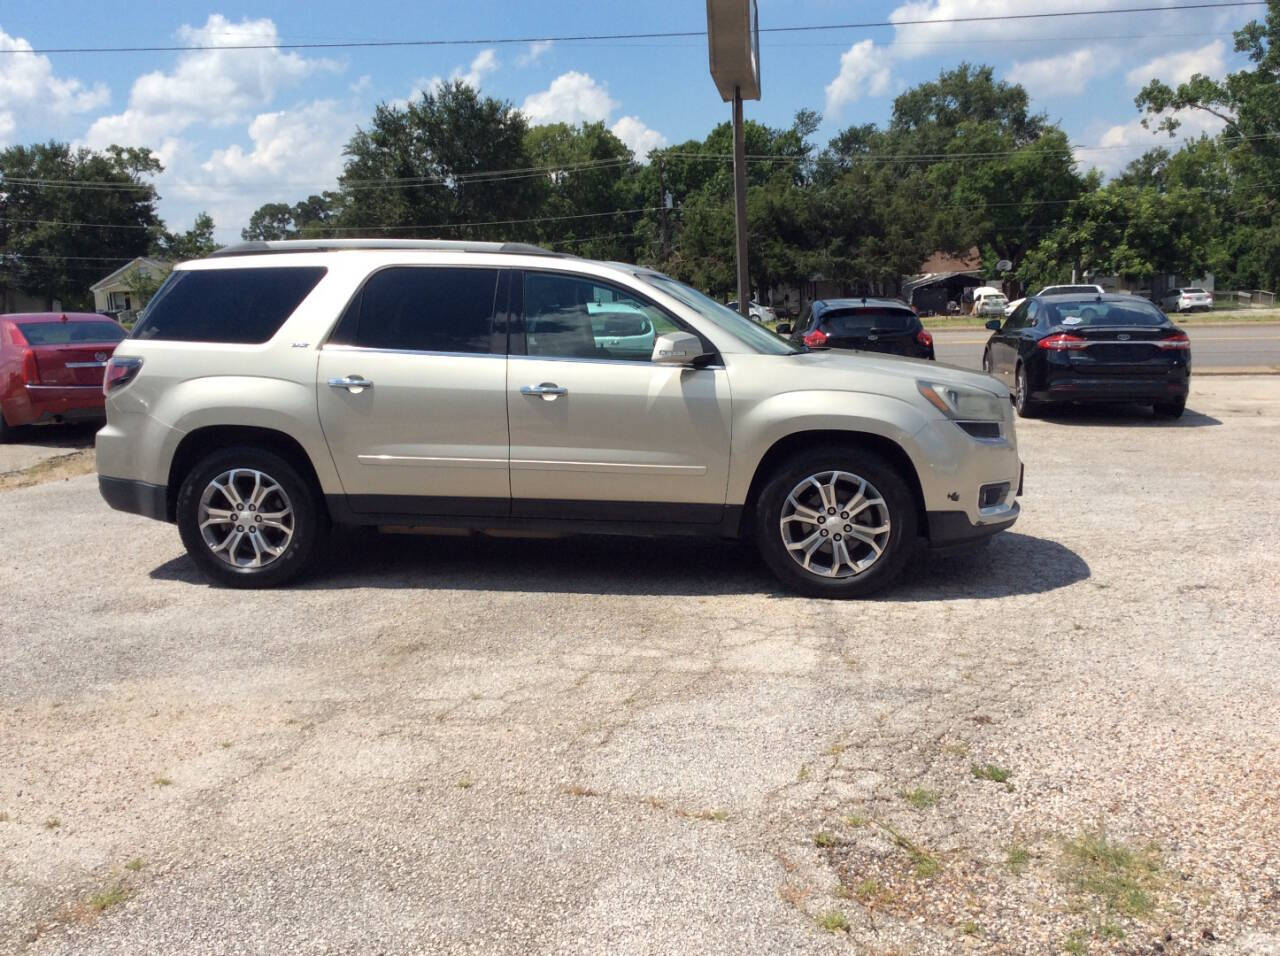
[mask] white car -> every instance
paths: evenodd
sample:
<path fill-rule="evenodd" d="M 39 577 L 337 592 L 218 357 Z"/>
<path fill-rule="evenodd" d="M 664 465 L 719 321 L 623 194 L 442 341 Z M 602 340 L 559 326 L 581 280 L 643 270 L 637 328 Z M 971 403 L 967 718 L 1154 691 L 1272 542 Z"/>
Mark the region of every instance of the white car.
<path fill-rule="evenodd" d="M 1005 308 L 1004 313 L 1006 317 L 1011 315 L 1022 303 L 1026 301 L 1026 297 L 1009 302 Z"/>
<path fill-rule="evenodd" d="M 1213 299 L 1211 294 L 1202 288 L 1196 287 L 1188 287 L 1169 290 L 1161 299 L 1162 308 L 1167 312 L 1176 312 L 1211 311 L 1213 307 Z"/>
<path fill-rule="evenodd" d="M 749 311 L 751 319 L 759 323 L 776 322 L 777 318 L 775 311 L 771 307 L 763 306 L 754 300 L 749 303 Z M 738 302 L 735 300 L 726 304 L 728 308 L 738 311 Z"/>
<path fill-rule="evenodd" d="M 1105 294 L 1105 290 L 1100 285 L 1092 284 L 1069 284 L 1065 285 L 1056 285 L 1044 287 L 1034 295 L 1038 296 L 1069 295 L 1087 295 L 1092 293 Z"/>
<path fill-rule="evenodd" d="M 1003 316 L 1008 302 L 1003 292 L 993 287 L 979 287 L 973 291 L 973 315 L 978 317 L 989 316 Z"/>

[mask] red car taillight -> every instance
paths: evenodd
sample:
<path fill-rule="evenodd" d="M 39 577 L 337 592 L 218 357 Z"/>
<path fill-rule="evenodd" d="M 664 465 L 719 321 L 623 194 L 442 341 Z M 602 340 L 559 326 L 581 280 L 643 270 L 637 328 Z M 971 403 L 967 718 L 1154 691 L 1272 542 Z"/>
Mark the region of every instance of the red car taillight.
<path fill-rule="evenodd" d="M 804 344 L 809 347 L 824 347 L 828 339 L 828 335 L 824 332 L 820 330 L 814 330 L 803 337 Z"/>
<path fill-rule="evenodd" d="M 22 355 L 22 376 L 24 384 L 32 385 L 39 384 L 40 380 L 39 370 L 35 352 L 30 348 L 26 348 Z"/>
<path fill-rule="evenodd" d="M 1188 336 L 1183 333 L 1177 333 L 1160 340 L 1154 342 L 1160 349 L 1179 350 L 1189 350 L 1191 344 Z"/>
<path fill-rule="evenodd" d="M 927 348 L 932 348 L 934 344 L 932 334 L 923 329 L 916 334 L 916 339 L 919 344 Z"/>
<path fill-rule="evenodd" d="M 1038 345 L 1040 349 L 1051 351 L 1067 351 L 1084 349 L 1090 343 L 1086 339 L 1068 334 L 1057 334 L 1046 338 L 1039 341 Z"/>
<path fill-rule="evenodd" d="M 142 359 L 137 357 L 119 357 L 113 356 L 108 362 L 104 373 L 103 394 L 105 395 L 127 384 L 135 378 L 142 365 Z"/>

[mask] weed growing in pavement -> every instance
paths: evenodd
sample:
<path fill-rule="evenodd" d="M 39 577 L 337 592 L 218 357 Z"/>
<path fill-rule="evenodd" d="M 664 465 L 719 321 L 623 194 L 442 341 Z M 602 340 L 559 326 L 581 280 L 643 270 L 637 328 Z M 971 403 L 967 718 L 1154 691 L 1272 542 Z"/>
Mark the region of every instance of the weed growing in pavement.
<path fill-rule="evenodd" d="M 881 899 L 885 894 L 885 889 L 875 878 L 868 878 L 859 882 L 853 891 L 857 899 L 865 903 L 869 903 Z"/>
<path fill-rule="evenodd" d="M 46 830 L 52 830 L 61 826 L 61 821 L 55 817 L 49 817 L 44 821 L 43 825 Z"/>
<path fill-rule="evenodd" d="M 1029 865 L 1032 857 L 1031 853 L 1026 847 L 1019 843 L 1014 843 L 1006 851 L 1006 862 L 1010 871 L 1015 875 L 1020 875 L 1025 872 Z"/>
<path fill-rule="evenodd" d="M 116 883 L 113 887 L 103 889 L 91 896 L 87 902 L 88 906 L 96 912 L 101 912 L 128 899 L 133 894 L 120 883 Z"/>
<path fill-rule="evenodd" d="M 961 924 L 960 929 L 963 934 L 971 936 L 978 935 L 980 929 L 978 924 L 974 921 L 970 920 Z"/>
<path fill-rule="evenodd" d="M 1084 956 L 1087 952 L 1086 940 L 1087 936 L 1084 930 L 1073 930 L 1064 940 L 1063 945 L 1064 951 L 1072 956 Z"/>
<path fill-rule="evenodd" d="M 223 749 L 229 749 L 232 745 L 232 741 L 220 741 L 219 746 Z"/>
<path fill-rule="evenodd" d="M 8 812 L 0 812 L 0 823 L 10 822 L 9 821 L 10 818 Z"/>
<path fill-rule="evenodd" d="M 1105 939 L 1111 939 L 1118 940 L 1123 939 L 1126 935 L 1124 929 L 1117 925 L 1110 923 L 1104 923 L 1099 930 L 1099 934 Z"/>
<path fill-rule="evenodd" d="M 933 877 L 940 872 L 941 866 L 938 860 L 917 844 L 899 831 L 885 824 L 879 824 L 889 834 L 894 845 L 906 852 L 912 863 L 914 875 L 918 878 L 925 879 Z"/>
<path fill-rule="evenodd" d="M 820 848 L 827 848 L 834 847 L 838 842 L 835 835 L 827 831 L 819 831 L 813 838 L 814 845 Z"/>
<path fill-rule="evenodd" d="M 842 913 L 838 911 L 830 911 L 822 913 L 818 918 L 819 925 L 825 930 L 832 933 L 841 932 L 847 932 L 849 929 L 849 922 L 846 916 Z"/>
<path fill-rule="evenodd" d="M 154 785 L 164 787 L 172 785 L 173 783 L 172 779 L 164 776 L 156 776 L 153 781 Z"/>
<path fill-rule="evenodd" d="M 702 811 L 693 815 L 698 819 L 716 822 L 723 822 L 729 819 L 729 813 L 725 810 L 716 808 L 712 810 Z"/>
<path fill-rule="evenodd" d="M 853 814 L 845 818 L 846 825 L 853 828 L 859 828 L 867 826 L 871 821 L 869 817 L 859 814 Z"/>
<path fill-rule="evenodd" d="M 961 740 L 957 741 L 949 742 L 943 746 L 943 752 L 949 755 L 962 757 L 968 755 L 969 751 L 969 746 L 967 742 Z"/>
<path fill-rule="evenodd" d="M 1136 850 L 1110 838 L 1102 831 L 1095 833 L 1085 833 L 1064 843 L 1065 879 L 1077 891 L 1100 897 L 1109 911 L 1135 916 L 1147 915 L 1154 908 L 1156 892 L 1161 884 L 1161 865 L 1158 852 L 1152 847 Z"/>
<path fill-rule="evenodd" d="M 474 785 L 474 780 L 468 776 L 464 776 L 457 781 L 457 787 L 461 789 L 471 789 Z"/>
<path fill-rule="evenodd" d="M 600 795 L 598 791 L 582 785 L 570 785 L 564 788 L 564 792 L 571 796 L 582 797 L 596 797 Z"/>
<path fill-rule="evenodd" d="M 847 744 L 838 742 L 833 744 L 824 751 L 825 755 L 835 757 L 837 757 L 844 753 L 848 746 Z"/>
<path fill-rule="evenodd" d="M 131 872 L 138 872 L 144 867 L 144 861 L 139 857 L 134 857 L 124 864 L 125 869 Z"/>
<path fill-rule="evenodd" d="M 807 764 L 801 766 L 796 779 L 801 783 L 809 781 L 811 777 L 811 773 Z"/>
<path fill-rule="evenodd" d="M 971 764 L 971 772 L 974 778 L 999 783 L 1004 783 L 1008 781 L 1011 775 L 1010 771 L 989 762 L 987 765 Z"/>
<path fill-rule="evenodd" d="M 937 804 L 940 798 L 938 791 L 921 787 L 917 787 L 902 793 L 903 798 L 914 807 L 918 809 L 927 809 Z"/>

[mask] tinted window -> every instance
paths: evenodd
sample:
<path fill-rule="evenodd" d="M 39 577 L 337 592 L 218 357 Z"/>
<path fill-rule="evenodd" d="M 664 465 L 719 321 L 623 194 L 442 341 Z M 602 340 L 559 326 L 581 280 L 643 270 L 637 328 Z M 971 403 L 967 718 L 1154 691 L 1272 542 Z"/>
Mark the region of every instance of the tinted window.
<path fill-rule="evenodd" d="M 145 310 L 133 333 L 133 338 L 247 344 L 260 344 L 269 340 L 327 272 L 323 267 L 269 267 L 174 271 Z"/>
<path fill-rule="evenodd" d="M 911 311 L 903 309 L 879 308 L 836 309 L 823 314 L 819 324 L 827 332 L 835 335 L 848 334 L 878 330 L 888 332 L 904 332 L 913 329 L 917 318 Z"/>
<path fill-rule="evenodd" d="M 530 272 L 525 274 L 524 297 L 524 314 L 527 354 L 531 356 L 650 361 L 657 336 L 680 330 L 679 326 L 662 310 L 619 289 L 589 279 L 549 273 Z"/>
<path fill-rule="evenodd" d="M 1206 294 L 1204 289 L 1200 288 L 1187 288 L 1182 290 L 1184 294 Z"/>
<path fill-rule="evenodd" d="M 69 320 L 65 322 L 31 323 L 19 323 L 18 328 L 29 345 L 34 346 L 72 344 L 79 343 L 113 343 L 121 341 L 125 336 L 125 330 L 114 322 L 78 321 Z"/>
<path fill-rule="evenodd" d="M 363 347 L 430 352 L 490 353 L 498 270 L 426 267 L 395 267 L 376 272 L 366 283 L 341 324 L 341 339 Z"/>
<path fill-rule="evenodd" d="M 1095 300 L 1067 303 L 1045 304 L 1049 324 L 1070 327 L 1095 326 L 1166 326 L 1170 324 L 1165 315 L 1154 307 L 1135 299 L 1127 302 L 1099 302 Z"/>

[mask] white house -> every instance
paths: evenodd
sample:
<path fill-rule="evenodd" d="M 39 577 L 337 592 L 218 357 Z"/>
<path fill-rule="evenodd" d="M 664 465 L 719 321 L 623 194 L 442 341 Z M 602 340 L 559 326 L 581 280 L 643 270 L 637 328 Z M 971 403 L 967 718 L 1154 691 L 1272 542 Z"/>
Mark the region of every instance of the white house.
<path fill-rule="evenodd" d="M 138 294 L 129 284 L 135 270 L 142 276 L 158 285 L 167 275 L 172 267 L 172 263 L 148 257 L 138 257 L 113 272 L 90 287 L 93 294 L 95 311 L 106 314 L 117 315 L 123 312 L 135 312 L 145 305 L 145 301 L 138 301 Z"/>

